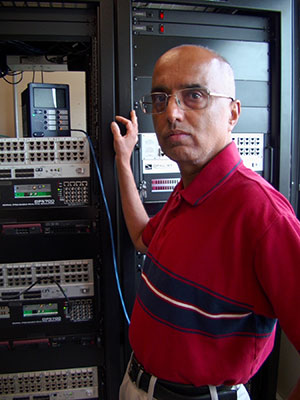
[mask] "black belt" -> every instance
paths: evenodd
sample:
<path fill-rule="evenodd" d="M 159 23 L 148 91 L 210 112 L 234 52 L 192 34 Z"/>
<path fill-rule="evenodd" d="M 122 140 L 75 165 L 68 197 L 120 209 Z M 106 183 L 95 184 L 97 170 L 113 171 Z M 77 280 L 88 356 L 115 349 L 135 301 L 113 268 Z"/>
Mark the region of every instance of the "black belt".
<path fill-rule="evenodd" d="M 159 400 L 211 400 L 210 392 L 208 386 L 204 386 L 196 387 L 192 385 L 182 384 L 166 381 L 161 379 L 157 379 L 154 391 L 154 397 Z M 138 362 L 133 355 L 128 371 L 130 378 L 138 387 L 147 393 L 148 391 L 151 375 L 145 371 L 142 365 L 138 363 Z M 232 390 L 231 386 L 220 385 L 216 387 L 219 399 L 226 400 L 237 400 L 237 390 Z"/>

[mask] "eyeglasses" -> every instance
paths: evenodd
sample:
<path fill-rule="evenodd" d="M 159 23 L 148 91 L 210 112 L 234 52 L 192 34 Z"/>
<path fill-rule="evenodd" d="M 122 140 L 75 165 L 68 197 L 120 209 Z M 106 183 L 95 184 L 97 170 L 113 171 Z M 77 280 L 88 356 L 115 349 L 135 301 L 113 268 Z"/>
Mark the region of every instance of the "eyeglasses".
<path fill-rule="evenodd" d="M 210 97 L 227 98 L 234 102 L 234 98 L 221 94 L 212 92 L 205 88 L 194 87 L 196 88 L 187 88 L 176 91 L 174 94 L 169 94 L 162 92 L 154 92 L 146 95 L 142 97 L 139 101 L 142 111 L 147 114 L 159 114 L 165 112 L 168 104 L 169 98 L 173 96 L 175 97 L 176 103 L 182 110 L 198 110 L 206 108 L 208 105 Z"/>

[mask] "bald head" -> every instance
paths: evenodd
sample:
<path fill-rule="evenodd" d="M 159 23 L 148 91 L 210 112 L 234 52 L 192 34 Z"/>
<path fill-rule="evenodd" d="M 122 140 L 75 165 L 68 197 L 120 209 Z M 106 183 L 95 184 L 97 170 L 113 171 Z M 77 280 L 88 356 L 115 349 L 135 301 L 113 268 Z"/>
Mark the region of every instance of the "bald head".
<path fill-rule="evenodd" d="M 231 142 L 231 132 L 238 120 L 240 112 L 240 102 L 235 99 L 235 89 L 233 72 L 227 61 L 216 53 L 204 47 L 185 45 L 169 50 L 159 58 L 155 66 L 152 81 L 152 92 L 160 92 L 168 95 L 165 110 L 153 114 L 153 121 L 159 144 L 166 155 L 178 163 L 185 188 L 190 183 L 198 172 L 224 148 Z M 193 102 L 199 100 L 203 100 L 204 106 L 197 108 Z M 196 90 L 201 88 L 209 91 L 211 96 L 202 95 L 206 91 Z M 186 97 L 177 98 L 182 95 L 182 89 L 186 93 Z"/>
<path fill-rule="evenodd" d="M 161 75 L 163 73 L 168 74 L 169 69 L 176 70 L 178 74 L 181 74 L 187 70 L 188 65 L 192 76 L 194 70 L 195 76 L 199 73 L 199 69 L 201 68 L 203 72 L 203 82 L 200 83 L 210 90 L 221 92 L 235 99 L 235 86 L 233 70 L 227 60 L 217 53 L 210 49 L 201 46 L 191 45 L 182 45 L 169 50 L 160 57 L 156 63 L 154 68 L 152 85 L 155 89 L 155 83 L 157 75 Z"/>

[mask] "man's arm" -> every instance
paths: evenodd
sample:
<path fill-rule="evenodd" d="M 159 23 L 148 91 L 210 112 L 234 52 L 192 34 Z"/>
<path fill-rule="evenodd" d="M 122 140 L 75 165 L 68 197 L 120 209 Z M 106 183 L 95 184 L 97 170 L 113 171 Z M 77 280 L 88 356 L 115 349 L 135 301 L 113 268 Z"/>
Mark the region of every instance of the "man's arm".
<path fill-rule="evenodd" d="M 112 122 L 111 127 L 114 139 L 114 147 L 116 154 L 115 158 L 117 167 L 120 191 L 122 207 L 125 220 L 130 237 L 136 249 L 144 253 L 147 249 L 142 240 L 142 233 L 149 220 L 149 218 L 145 210 L 139 195 L 131 168 L 130 159 L 137 140 L 138 128 L 135 111 L 131 111 L 131 119 L 130 120 L 117 115 L 115 120 L 125 125 L 126 129 L 126 133 L 123 137 L 116 122 Z"/>

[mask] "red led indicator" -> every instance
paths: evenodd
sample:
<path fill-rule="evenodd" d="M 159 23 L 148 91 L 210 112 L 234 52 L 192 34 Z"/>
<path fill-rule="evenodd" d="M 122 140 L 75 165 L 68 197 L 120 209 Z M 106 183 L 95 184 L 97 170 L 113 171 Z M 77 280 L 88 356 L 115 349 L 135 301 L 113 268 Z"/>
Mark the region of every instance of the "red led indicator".
<path fill-rule="evenodd" d="M 164 26 L 165 25 L 160 25 L 159 27 L 159 31 L 160 33 L 164 33 L 164 29 L 165 31 Z"/>
<path fill-rule="evenodd" d="M 164 19 L 164 12 L 162 11 L 159 12 L 159 17 L 160 19 Z"/>

